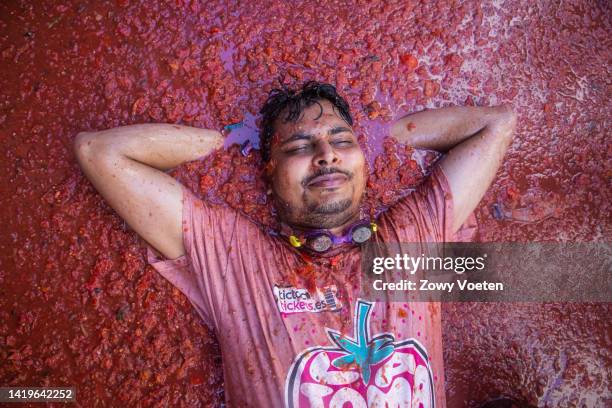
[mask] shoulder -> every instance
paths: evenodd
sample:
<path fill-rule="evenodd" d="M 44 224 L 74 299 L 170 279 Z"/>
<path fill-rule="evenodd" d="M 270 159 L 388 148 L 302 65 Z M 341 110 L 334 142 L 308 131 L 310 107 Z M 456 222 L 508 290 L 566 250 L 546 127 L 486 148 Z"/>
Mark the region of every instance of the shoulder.
<path fill-rule="evenodd" d="M 416 240 L 427 241 L 437 241 L 449 239 L 453 202 L 453 198 L 447 178 L 440 166 L 435 166 L 429 176 L 415 189 L 404 196 L 394 205 L 381 215 L 380 220 L 381 226 L 386 227 L 401 241 L 412 241 Z"/>

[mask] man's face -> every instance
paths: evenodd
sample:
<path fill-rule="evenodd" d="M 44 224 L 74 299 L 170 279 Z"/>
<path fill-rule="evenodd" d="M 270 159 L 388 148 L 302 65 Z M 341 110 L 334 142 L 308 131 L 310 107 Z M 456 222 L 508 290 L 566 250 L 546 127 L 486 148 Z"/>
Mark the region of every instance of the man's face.
<path fill-rule="evenodd" d="M 271 159 L 267 170 L 281 219 L 294 226 L 305 228 L 320 228 L 333 229 L 342 226 L 358 217 L 360 204 L 365 188 L 367 173 L 364 155 L 350 126 L 339 115 L 333 104 L 324 99 L 305 109 L 298 121 L 284 123 L 285 113 L 281 114 L 276 122 L 271 144 Z"/>

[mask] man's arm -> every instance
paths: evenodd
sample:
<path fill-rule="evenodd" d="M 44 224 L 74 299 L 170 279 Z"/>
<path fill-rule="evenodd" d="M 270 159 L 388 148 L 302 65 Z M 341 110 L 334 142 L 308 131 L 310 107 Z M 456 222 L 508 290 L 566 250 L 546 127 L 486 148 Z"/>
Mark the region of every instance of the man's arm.
<path fill-rule="evenodd" d="M 170 260 L 185 255 L 182 226 L 182 185 L 163 171 L 206 155 L 222 145 L 222 135 L 216 131 L 169 124 L 141 124 L 121 127 L 97 132 L 82 132 L 77 135 L 74 142 L 74 151 L 83 172 L 109 204 L 139 235 Z"/>
<path fill-rule="evenodd" d="M 496 172 L 512 139 L 516 123 L 516 115 L 508 105 L 493 107 L 452 107 L 433 110 L 428 110 L 405 116 L 391 126 L 391 135 L 399 141 L 416 147 L 434 149 L 448 153 L 440 162 L 449 183 L 454 200 L 453 231 L 455 233 L 478 204 L 493 180 Z"/>

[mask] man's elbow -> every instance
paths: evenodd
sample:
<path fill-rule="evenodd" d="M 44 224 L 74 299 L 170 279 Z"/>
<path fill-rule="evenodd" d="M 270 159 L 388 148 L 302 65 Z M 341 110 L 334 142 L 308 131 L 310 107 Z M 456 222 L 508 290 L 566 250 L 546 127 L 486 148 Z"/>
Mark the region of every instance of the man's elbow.
<path fill-rule="evenodd" d="M 87 162 L 92 162 L 97 159 L 107 156 L 110 152 L 103 140 L 96 132 L 80 132 L 75 136 L 73 143 L 73 152 L 78 162 L 82 166 Z"/>
<path fill-rule="evenodd" d="M 514 134 L 515 129 L 516 129 L 518 117 L 517 113 L 511 108 L 510 107 L 507 111 L 507 119 L 508 126 L 511 130 L 512 132 L 510 133 Z"/>
<path fill-rule="evenodd" d="M 498 134 L 509 142 L 513 139 L 515 132 L 517 124 L 518 119 L 517 115 L 512 106 L 508 105 L 503 105 L 498 107 L 499 108 L 498 115 L 493 125 L 496 129 L 496 133 Z"/>
<path fill-rule="evenodd" d="M 75 156 L 80 161 L 82 157 L 86 156 L 87 154 L 91 152 L 93 146 L 92 145 L 93 142 L 92 133 L 88 132 L 80 132 L 75 136 L 73 143 L 73 151 Z"/>

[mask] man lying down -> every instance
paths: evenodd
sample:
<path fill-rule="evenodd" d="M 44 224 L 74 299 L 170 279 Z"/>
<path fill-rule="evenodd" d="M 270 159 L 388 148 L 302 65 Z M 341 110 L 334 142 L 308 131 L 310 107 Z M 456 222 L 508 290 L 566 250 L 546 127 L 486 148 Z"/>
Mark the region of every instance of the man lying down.
<path fill-rule="evenodd" d="M 281 227 L 272 234 L 233 209 L 204 202 L 165 172 L 185 162 L 201 158 L 223 145 L 223 137 L 218 131 L 168 124 L 142 124 L 77 134 L 74 151 L 85 174 L 111 207 L 148 243 L 149 263 L 187 296 L 206 324 L 215 329 L 223 356 L 227 405 L 238 407 L 341 407 L 348 401 L 355 407 L 376 406 L 445 407 L 444 376 L 439 303 L 414 302 L 406 304 L 364 297 L 347 277 L 360 273 L 361 250 L 366 242 L 448 242 L 475 208 L 492 181 L 512 138 L 517 118 L 510 107 L 450 107 L 411 114 L 389 125 L 391 135 L 404 144 L 446 152 L 423 184 L 373 220 L 362 209 L 368 172 L 364 155 L 355 135 L 349 106 L 332 85 L 308 81 L 300 90 L 273 90 L 262 109 L 260 143 L 266 178 Z"/>

